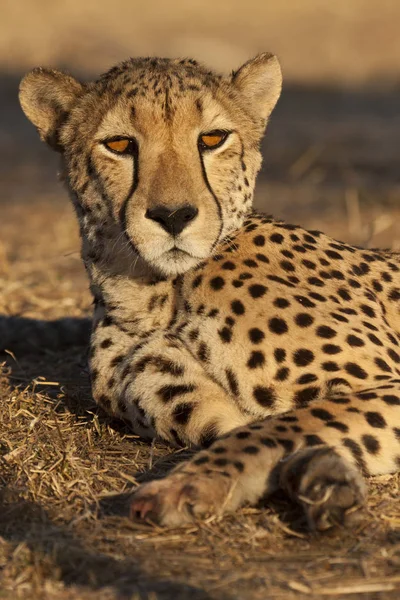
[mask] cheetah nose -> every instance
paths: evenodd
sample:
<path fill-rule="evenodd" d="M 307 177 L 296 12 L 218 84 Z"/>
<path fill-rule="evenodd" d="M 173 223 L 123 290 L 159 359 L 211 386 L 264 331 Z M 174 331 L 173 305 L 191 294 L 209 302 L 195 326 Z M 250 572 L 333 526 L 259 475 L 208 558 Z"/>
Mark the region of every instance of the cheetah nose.
<path fill-rule="evenodd" d="M 181 233 L 183 229 L 191 223 L 196 217 L 198 213 L 198 209 L 194 206 L 188 204 L 180 207 L 170 207 L 158 206 L 147 210 L 145 216 L 150 219 L 160 224 L 162 228 L 172 235 L 177 235 Z"/>

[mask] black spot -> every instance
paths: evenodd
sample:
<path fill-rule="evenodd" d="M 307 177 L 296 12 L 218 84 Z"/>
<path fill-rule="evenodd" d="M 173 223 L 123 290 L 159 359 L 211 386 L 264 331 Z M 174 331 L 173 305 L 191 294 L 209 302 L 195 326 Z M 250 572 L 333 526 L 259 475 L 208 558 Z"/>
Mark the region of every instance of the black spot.
<path fill-rule="evenodd" d="M 328 257 L 334 259 L 343 260 L 343 256 L 337 252 L 333 250 L 326 250 L 325 253 Z"/>
<path fill-rule="evenodd" d="M 256 386 L 253 390 L 253 395 L 257 402 L 261 405 L 265 407 L 273 407 L 275 402 L 276 396 L 272 387 Z"/>
<path fill-rule="evenodd" d="M 312 416 L 321 420 L 325 421 L 329 421 L 333 419 L 335 417 L 331 413 L 324 409 L 320 408 L 315 408 L 310 411 L 310 412 Z"/>
<path fill-rule="evenodd" d="M 218 447 L 214 447 L 210 450 L 215 454 L 223 454 L 227 452 L 227 449 L 223 446 L 216 446 Z"/>
<path fill-rule="evenodd" d="M 277 372 L 275 376 L 275 380 L 281 381 L 285 381 L 288 377 L 290 372 L 288 368 L 286 367 L 281 367 Z"/>
<path fill-rule="evenodd" d="M 262 351 L 253 351 L 251 354 L 249 359 L 247 363 L 247 366 L 252 369 L 260 367 L 264 365 L 265 361 L 265 357 Z"/>
<path fill-rule="evenodd" d="M 387 352 L 389 356 L 394 362 L 399 363 L 400 363 L 400 358 L 399 354 L 392 349 L 389 349 Z"/>
<path fill-rule="evenodd" d="M 274 275 L 267 275 L 267 279 L 279 283 L 288 287 L 293 288 L 295 287 L 295 285 L 278 276 Z"/>
<path fill-rule="evenodd" d="M 236 438 L 239 439 L 247 439 L 251 436 L 251 432 L 249 431 L 238 431 L 240 432 L 236 433 Z"/>
<path fill-rule="evenodd" d="M 319 287 L 324 287 L 325 285 L 325 283 L 320 279 L 316 277 L 312 277 L 307 280 L 310 285 L 313 285 Z"/>
<path fill-rule="evenodd" d="M 110 365 L 111 367 L 115 367 L 116 366 L 122 362 L 124 362 L 123 361 L 125 357 L 124 355 L 117 355 L 111 360 Z"/>
<path fill-rule="evenodd" d="M 255 446 L 247 446 L 243 448 L 242 451 L 243 452 L 247 454 L 254 455 L 258 454 L 260 450 L 259 447 Z"/>
<path fill-rule="evenodd" d="M 277 444 L 274 439 L 273 439 L 269 437 L 263 437 L 261 438 L 260 439 L 260 443 L 265 446 L 270 448 L 274 448 L 278 445 Z"/>
<path fill-rule="evenodd" d="M 286 323 L 283 319 L 276 317 L 269 319 L 269 328 L 271 332 L 277 334 L 277 335 L 281 335 L 287 332 L 288 331 L 288 327 Z"/>
<path fill-rule="evenodd" d="M 194 407 L 194 404 L 185 403 L 181 403 L 176 405 L 173 411 L 173 417 L 178 424 L 182 425 L 186 425 L 189 420 Z"/>
<path fill-rule="evenodd" d="M 240 281 L 236 279 L 232 281 L 232 285 L 236 288 L 239 288 L 243 286 L 243 281 Z"/>
<path fill-rule="evenodd" d="M 367 336 L 372 343 L 378 346 L 383 346 L 383 344 L 381 341 L 375 334 L 369 333 Z"/>
<path fill-rule="evenodd" d="M 263 254 L 259 253 L 257 253 L 256 256 L 257 260 L 264 263 L 268 263 L 270 262 L 268 258 L 268 257 Z"/>
<path fill-rule="evenodd" d="M 385 403 L 392 406 L 399 405 L 400 405 L 400 399 L 398 396 L 392 395 L 383 395 L 383 397 L 382 398 Z"/>
<path fill-rule="evenodd" d="M 113 345 L 113 341 L 109 338 L 108 338 L 104 340 L 103 340 L 100 345 L 100 348 L 105 349 L 106 349 L 110 347 Z"/>
<path fill-rule="evenodd" d="M 258 266 L 257 262 L 252 259 L 245 259 L 244 261 L 243 259 L 243 264 L 248 267 L 250 268 L 254 268 L 258 267 Z"/>
<path fill-rule="evenodd" d="M 218 276 L 210 280 L 210 285 L 213 290 L 217 291 L 221 290 L 224 286 L 225 285 L 225 281 L 222 277 Z"/>
<path fill-rule="evenodd" d="M 321 366 L 323 369 L 324 370 L 328 372 L 334 372 L 340 370 L 340 368 L 336 362 L 332 361 L 322 362 Z"/>
<path fill-rule="evenodd" d="M 299 366 L 306 366 L 310 364 L 314 359 L 314 355 L 313 352 L 308 349 L 301 348 L 296 350 L 293 355 L 293 359 L 296 365 Z"/>
<path fill-rule="evenodd" d="M 318 380 L 318 377 L 314 374 L 310 373 L 306 373 L 299 377 L 296 382 L 298 384 L 303 385 L 307 384 L 312 383 Z"/>
<path fill-rule="evenodd" d="M 192 288 L 195 289 L 199 287 L 202 281 L 203 277 L 203 275 L 199 274 L 201 275 L 197 275 L 193 280 L 192 284 Z"/>
<path fill-rule="evenodd" d="M 370 426 L 376 428 L 385 428 L 387 424 L 385 420 L 381 414 L 377 412 L 375 412 L 369 411 L 371 412 L 366 412 L 364 416 Z"/>
<path fill-rule="evenodd" d="M 295 322 L 298 326 L 303 328 L 308 327 L 314 322 L 314 318 L 310 315 L 307 313 L 298 313 L 295 317 Z"/>
<path fill-rule="evenodd" d="M 382 359 L 376 357 L 374 361 L 378 368 L 385 372 L 392 372 L 392 370 L 388 363 Z"/>
<path fill-rule="evenodd" d="M 293 297 L 303 306 L 307 308 L 312 308 L 316 306 L 314 302 L 310 301 L 309 298 L 308 298 L 304 296 L 299 296 L 297 295 Z"/>
<path fill-rule="evenodd" d="M 234 461 L 233 463 L 234 467 L 238 470 L 238 472 L 242 473 L 244 470 L 244 464 L 240 461 Z"/>
<path fill-rule="evenodd" d="M 345 424 L 341 422 L 337 421 L 331 421 L 325 424 L 327 425 L 325 426 L 333 428 L 343 433 L 347 433 L 349 431 L 349 427 Z"/>
<path fill-rule="evenodd" d="M 279 417 L 279 421 L 291 423 L 298 422 L 298 417 L 294 415 L 285 415 L 281 417 Z"/>
<path fill-rule="evenodd" d="M 258 236 L 254 237 L 253 242 L 256 246 L 264 246 L 265 244 L 265 237 L 262 235 L 256 235 Z"/>
<path fill-rule="evenodd" d="M 168 402 L 179 396 L 193 392 L 196 388 L 196 386 L 192 384 L 181 384 L 179 385 L 168 385 L 164 386 L 158 390 L 157 395 L 159 395 L 164 402 Z"/>
<path fill-rule="evenodd" d="M 228 459 L 224 458 L 218 458 L 213 461 L 215 466 L 219 466 L 221 467 L 225 466 L 229 463 Z"/>
<path fill-rule="evenodd" d="M 189 332 L 189 338 L 191 341 L 195 341 L 198 339 L 199 335 L 199 330 L 197 327 Z"/>
<path fill-rule="evenodd" d="M 363 453 L 361 448 L 359 444 L 353 440 L 349 438 L 343 438 L 342 442 L 344 446 L 348 448 L 352 454 L 357 463 L 360 467 L 364 475 L 368 475 L 369 473 L 367 466 L 363 458 Z"/>
<path fill-rule="evenodd" d="M 374 455 L 378 453 L 380 449 L 380 444 L 378 440 L 373 436 L 368 434 L 364 434 L 361 439 L 366 449 L 369 453 Z"/>
<path fill-rule="evenodd" d="M 307 259 L 303 259 L 302 262 L 303 265 L 305 266 L 309 269 L 314 270 L 316 268 L 317 264 Z"/>
<path fill-rule="evenodd" d="M 332 278 L 334 278 L 340 280 L 344 280 L 345 278 L 344 274 L 342 272 L 335 269 L 332 269 L 330 273 L 331 273 Z"/>
<path fill-rule="evenodd" d="M 376 316 L 375 312 L 372 307 L 363 304 L 363 305 L 360 306 L 360 308 L 365 315 L 371 318 L 373 318 Z"/>
<path fill-rule="evenodd" d="M 383 290 L 383 286 L 382 285 L 379 281 L 375 280 L 373 280 L 372 283 L 373 287 L 376 292 L 381 292 Z"/>
<path fill-rule="evenodd" d="M 295 256 L 291 251 L 284 249 L 280 251 L 282 255 L 286 257 L 287 258 L 293 259 Z"/>
<path fill-rule="evenodd" d="M 284 298 L 281 298 L 279 297 L 275 299 L 273 303 L 275 307 L 282 308 L 282 309 L 287 307 L 290 306 L 290 302 Z"/>
<path fill-rule="evenodd" d="M 357 398 L 361 399 L 362 400 L 367 400 L 376 399 L 377 397 L 377 393 L 373 392 L 363 391 L 365 392 L 359 392 L 356 394 Z"/>
<path fill-rule="evenodd" d="M 346 339 L 348 344 L 353 347 L 361 347 L 365 345 L 365 342 L 360 338 L 354 335 L 348 335 Z"/>
<path fill-rule="evenodd" d="M 284 361 L 286 357 L 286 350 L 282 348 L 276 348 L 274 351 L 274 355 L 276 362 L 278 362 L 279 363 Z"/>
<path fill-rule="evenodd" d="M 314 434 L 308 434 L 304 436 L 304 441 L 305 439 L 306 446 L 311 447 L 324 444 L 323 440 L 318 436 Z"/>
<path fill-rule="evenodd" d="M 393 288 L 390 292 L 388 298 L 392 301 L 396 301 L 400 300 L 400 290 L 397 288 Z"/>
<path fill-rule="evenodd" d="M 267 287 L 261 284 L 251 284 L 248 289 L 251 296 L 255 299 L 264 296 L 268 289 Z"/>
<path fill-rule="evenodd" d="M 309 243 L 311 244 L 315 244 L 317 243 L 315 239 L 310 235 L 308 234 L 304 234 L 303 237 L 304 241 Z"/>
<path fill-rule="evenodd" d="M 221 265 L 221 268 L 225 270 L 231 270 L 231 271 L 236 269 L 236 265 L 231 261 L 227 261 Z"/>
<path fill-rule="evenodd" d="M 318 336 L 323 338 L 330 339 L 336 336 L 336 332 L 330 327 L 325 325 L 322 325 L 317 328 L 316 332 Z"/>
<path fill-rule="evenodd" d="M 275 243 L 280 244 L 284 241 L 284 236 L 278 233 L 274 233 L 270 236 L 270 240 Z"/>
<path fill-rule="evenodd" d="M 315 300 L 316 300 L 320 302 L 325 302 L 327 301 L 325 297 L 320 294 L 316 292 L 311 292 L 310 291 L 309 296 Z"/>
<path fill-rule="evenodd" d="M 281 268 L 285 271 L 288 272 L 293 272 L 295 271 L 295 267 L 294 266 L 290 261 L 286 260 L 282 260 L 280 263 Z"/>
<path fill-rule="evenodd" d="M 240 300 L 235 300 L 231 302 L 231 306 L 232 310 L 235 315 L 243 315 L 245 312 L 245 308 L 243 304 Z"/>
<path fill-rule="evenodd" d="M 193 464 L 197 465 L 198 466 L 206 463 L 209 462 L 209 458 L 207 455 L 203 455 L 196 458 L 193 460 Z"/>
<path fill-rule="evenodd" d="M 349 319 L 348 318 L 336 313 L 330 313 L 332 317 L 336 320 L 341 322 L 348 323 L 349 321 Z"/>
<path fill-rule="evenodd" d="M 357 276 L 361 276 L 367 274 L 370 270 L 370 268 L 367 263 L 366 263 L 363 262 L 358 265 L 353 265 L 352 270 L 353 274 Z"/>
<path fill-rule="evenodd" d="M 278 444 L 279 444 L 284 448 L 286 453 L 288 453 L 292 451 L 294 447 L 294 443 L 292 440 L 288 439 L 282 439 L 278 438 L 277 440 Z"/>
<path fill-rule="evenodd" d="M 294 401 L 296 405 L 300 407 L 307 406 L 310 402 L 314 400 L 319 396 L 320 392 L 320 388 L 310 386 L 312 387 L 305 388 L 297 392 L 294 397 Z"/>
<path fill-rule="evenodd" d="M 228 327 L 223 327 L 222 329 L 218 330 L 218 333 L 221 339 L 224 343 L 230 343 L 232 338 L 232 330 Z"/>
<path fill-rule="evenodd" d="M 257 344 L 261 342 L 264 339 L 265 335 L 263 331 L 258 328 L 251 328 L 248 333 L 249 333 L 249 337 L 252 343 Z"/>
<path fill-rule="evenodd" d="M 233 395 L 237 396 L 239 393 L 239 387 L 237 378 L 233 371 L 231 369 L 227 368 L 225 371 L 228 382 L 229 388 Z"/>
<path fill-rule="evenodd" d="M 351 375 L 359 379 L 366 379 L 368 376 L 367 372 L 361 367 L 358 364 L 350 362 L 345 364 L 345 370 Z"/>
<path fill-rule="evenodd" d="M 351 287 L 356 288 L 356 289 L 361 287 L 361 284 L 356 280 L 350 278 L 349 280 L 348 278 L 348 283 Z"/>
<path fill-rule="evenodd" d="M 210 354 L 208 346 L 204 342 L 200 342 L 197 354 L 200 360 L 204 362 L 208 360 Z"/>

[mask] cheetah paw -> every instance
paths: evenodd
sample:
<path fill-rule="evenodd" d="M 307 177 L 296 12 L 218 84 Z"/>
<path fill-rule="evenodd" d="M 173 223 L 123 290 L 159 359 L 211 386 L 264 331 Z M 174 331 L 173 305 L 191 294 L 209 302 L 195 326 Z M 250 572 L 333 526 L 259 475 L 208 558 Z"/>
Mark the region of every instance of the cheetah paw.
<path fill-rule="evenodd" d="M 224 501 L 229 495 L 229 486 L 226 479 L 217 471 L 206 476 L 192 473 L 175 473 L 163 479 L 153 481 L 140 486 L 133 496 L 130 507 L 130 515 L 133 521 L 168 527 L 177 527 L 184 526 L 211 515 L 223 512 L 225 507 Z"/>
<path fill-rule="evenodd" d="M 358 470 L 335 452 L 332 448 L 312 449 L 297 452 L 284 466 L 281 473 L 281 485 L 288 492 L 290 496 L 301 504 L 305 512 L 310 529 L 317 531 L 323 531 L 337 525 L 353 526 L 359 519 L 360 511 L 365 502 L 366 486 L 364 480 Z"/>

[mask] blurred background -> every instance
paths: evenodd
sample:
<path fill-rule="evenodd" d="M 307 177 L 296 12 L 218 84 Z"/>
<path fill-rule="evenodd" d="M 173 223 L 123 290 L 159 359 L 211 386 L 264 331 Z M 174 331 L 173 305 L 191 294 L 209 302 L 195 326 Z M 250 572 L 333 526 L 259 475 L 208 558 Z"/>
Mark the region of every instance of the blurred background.
<path fill-rule="evenodd" d="M 260 51 L 274 51 L 281 60 L 284 76 L 283 94 L 271 120 L 263 148 L 264 166 L 258 182 L 256 197 L 257 206 L 280 217 L 314 228 L 324 229 L 333 236 L 366 246 L 390 246 L 400 249 L 400 35 L 400 2 L 395 0 L 287 0 L 279 2 L 268 0 L 157 0 L 2 0 L 0 26 L 0 181 L 0 237 L 6 258 L 32 272 L 32 260 L 60 261 L 64 275 L 70 269 L 80 271 L 76 225 L 64 191 L 57 180 L 57 157 L 41 144 L 34 129 L 21 112 L 17 99 L 18 81 L 32 66 L 43 65 L 66 69 L 85 80 L 94 77 L 122 59 L 137 55 L 191 56 L 223 72 L 228 72 Z"/>

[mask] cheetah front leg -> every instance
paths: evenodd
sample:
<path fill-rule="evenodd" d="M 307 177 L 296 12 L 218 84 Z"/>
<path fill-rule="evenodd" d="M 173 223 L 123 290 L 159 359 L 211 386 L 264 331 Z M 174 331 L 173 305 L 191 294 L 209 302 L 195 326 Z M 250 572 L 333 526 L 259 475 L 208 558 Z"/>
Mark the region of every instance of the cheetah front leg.
<path fill-rule="evenodd" d="M 178 467 L 167 478 L 143 485 L 134 495 L 131 507 L 132 518 L 155 522 L 165 526 L 179 526 L 208 515 L 229 512 L 246 503 L 254 504 L 265 495 L 280 487 L 287 491 L 292 498 L 303 506 L 311 529 L 324 530 L 338 523 L 348 524 L 365 501 L 366 487 L 363 475 L 393 472 L 398 469 L 400 430 L 390 424 L 399 423 L 398 410 L 400 391 L 395 384 L 392 391 L 385 389 L 370 390 L 346 397 L 342 396 L 323 401 L 285 415 L 238 429 L 216 442 L 207 450 L 201 452 L 190 461 Z"/>

